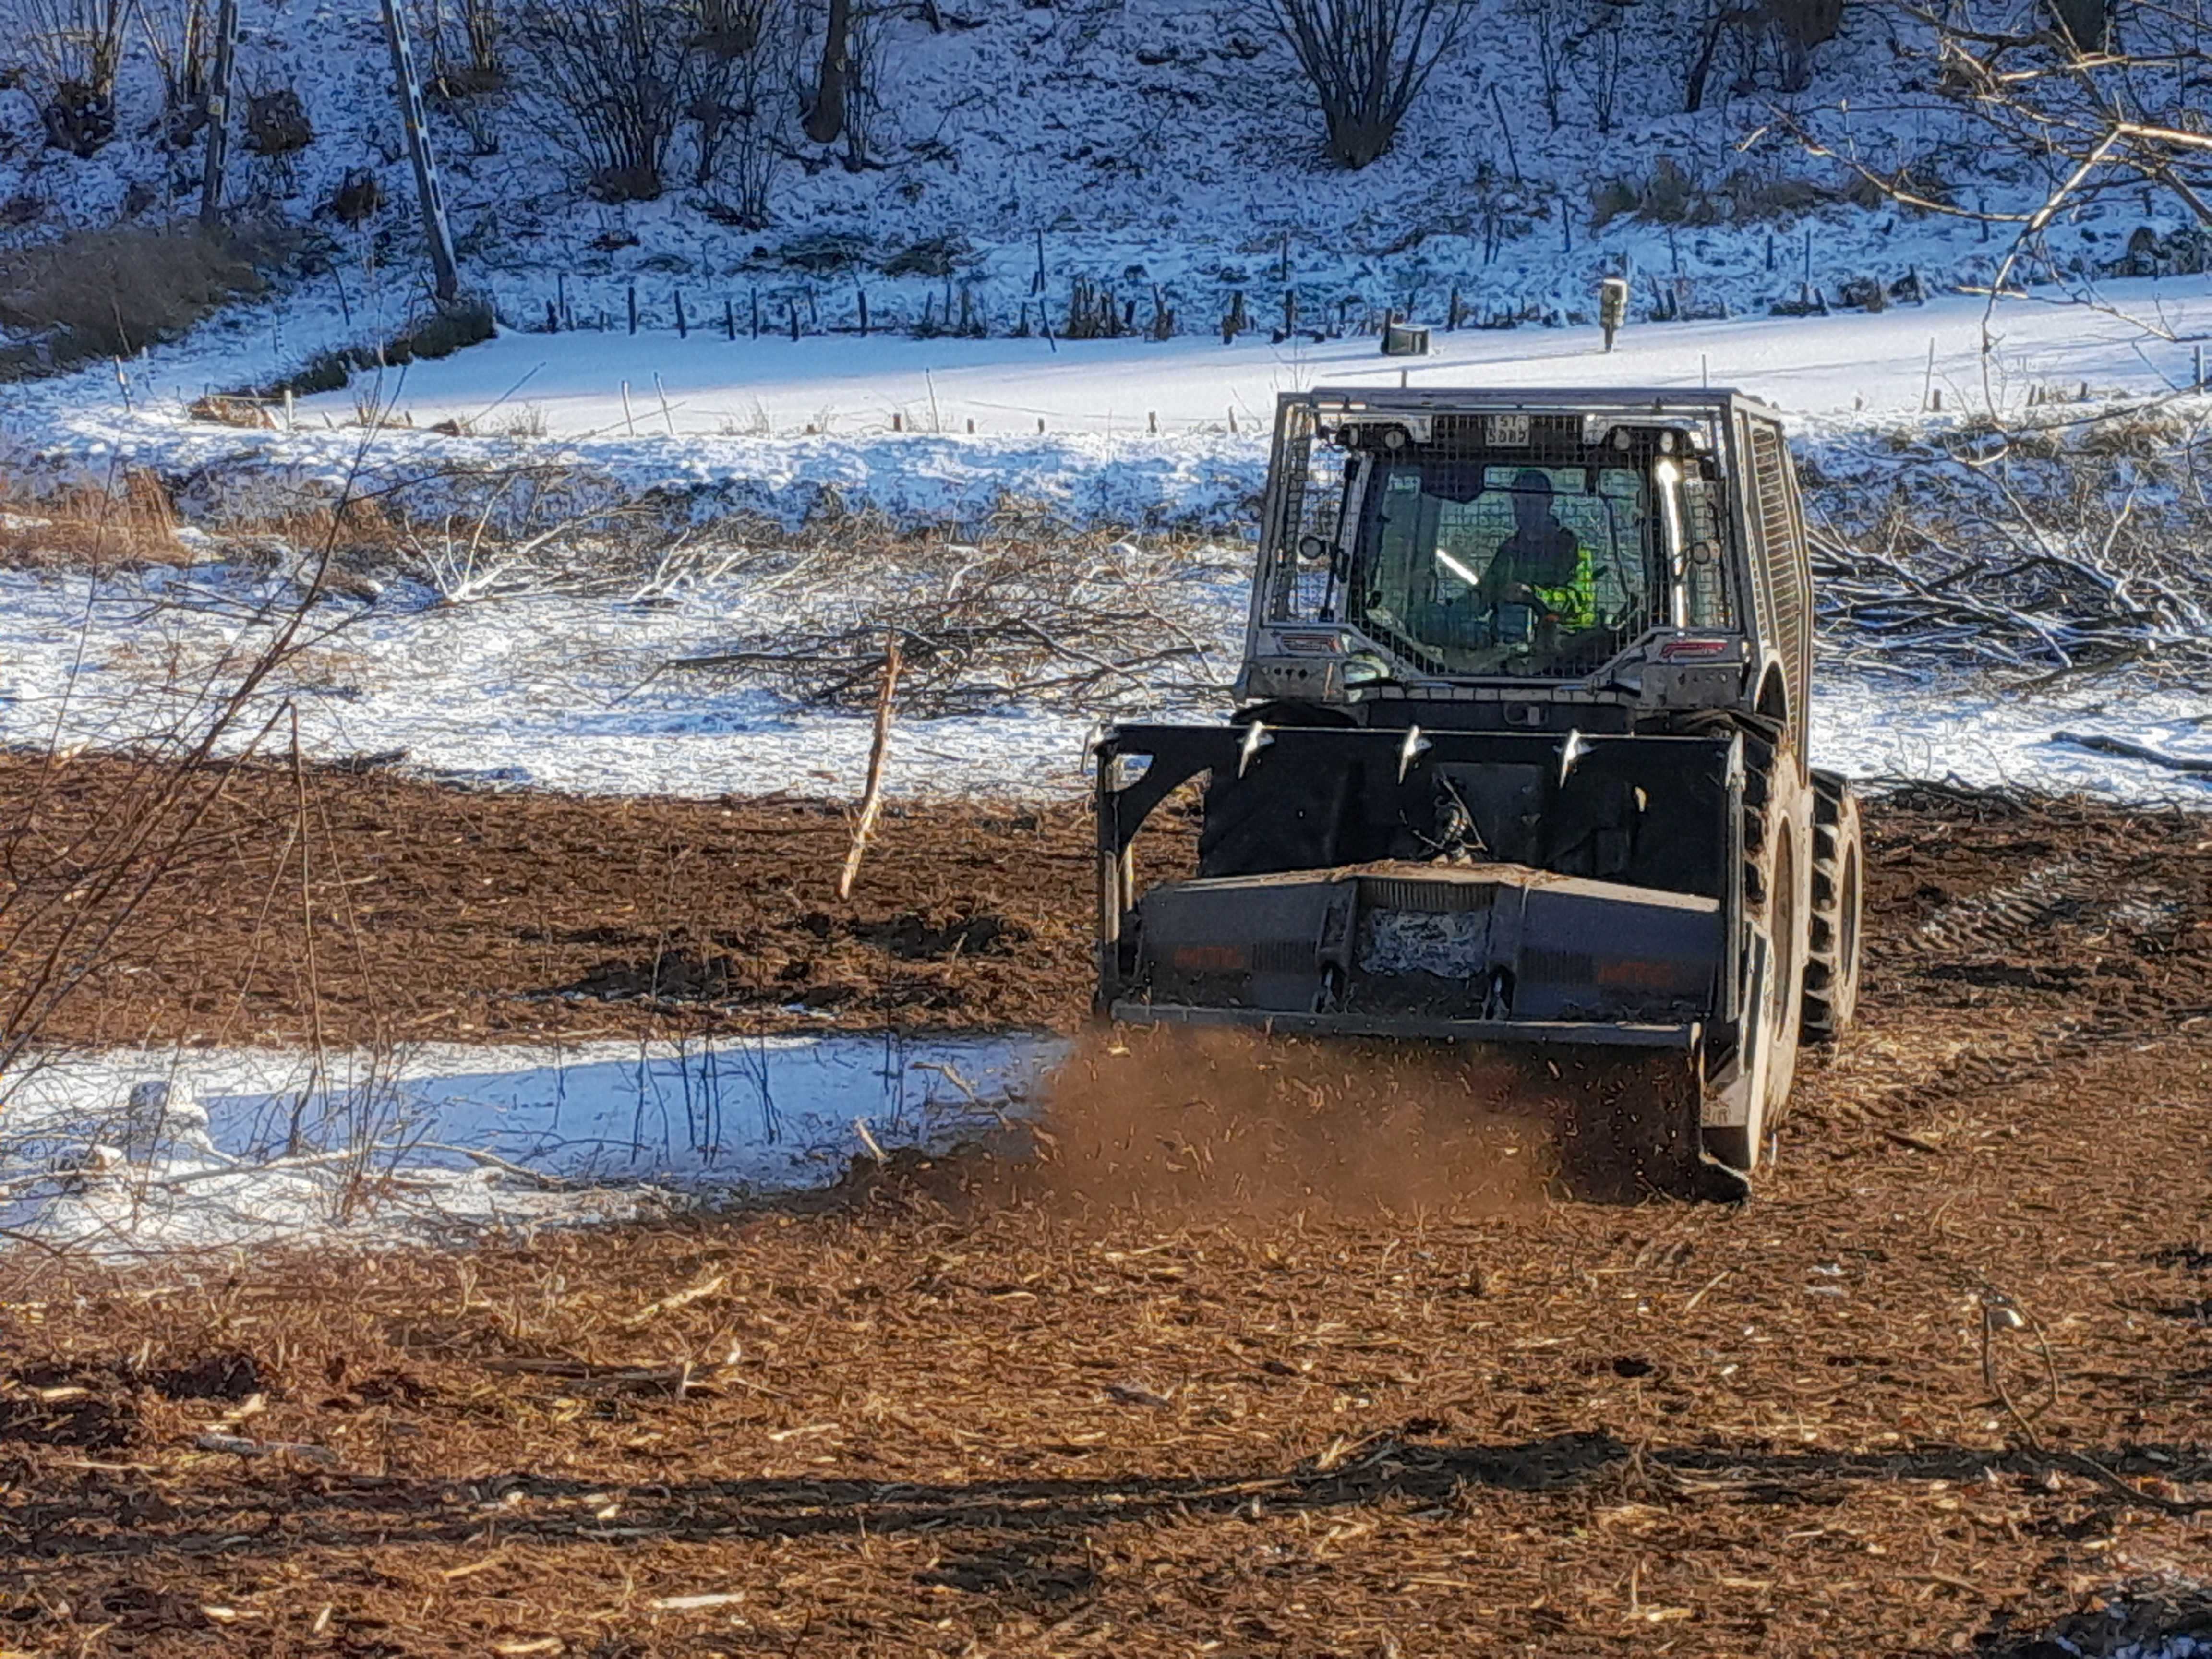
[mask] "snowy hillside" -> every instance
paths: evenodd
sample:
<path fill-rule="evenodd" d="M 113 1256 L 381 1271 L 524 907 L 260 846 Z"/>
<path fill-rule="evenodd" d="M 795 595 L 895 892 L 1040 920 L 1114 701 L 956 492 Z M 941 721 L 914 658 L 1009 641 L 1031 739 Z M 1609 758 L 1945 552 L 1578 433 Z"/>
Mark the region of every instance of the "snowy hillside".
<path fill-rule="evenodd" d="M 1261 327 L 1280 323 L 1287 291 L 1304 326 L 1353 321 L 1393 306 L 1442 322 L 1455 292 L 1470 319 L 1567 319 L 1585 312 L 1598 274 L 1633 271 L 1637 309 L 1759 310 L 1815 283 L 1985 276 L 1992 250 L 1985 227 L 1847 200 L 1854 173 L 1784 134 L 1777 112 L 1794 109 L 1868 167 L 1944 181 L 1960 201 L 2004 203 L 2041 183 L 1977 177 L 1978 154 L 1916 85 L 1928 64 L 1897 51 L 1899 19 L 1856 7 L 1811 58 L 1811 85 L 1786 94 L 1756 33 L 1729 35 L 1695 113 L 1683 113 L 1700 33 L 1675 19 L 1573 0 L 1498 0 L 1438 65 L 1389 153 L 1357 173 L 1326 164 L 1311 93 L 1257 11 L 1189 0 L 968 0 L 957 7 L 862 8 L 864 93 L 838 145 L 811 144 L 801 131 L 811 14 L 794 9 L 766 78 L 702 170 L 696 123 L 670 135 L 658 199 L 615 201 L 529 48 L 520 6 L 507 9 L 495 76 L 447 70 L 431 118 L 466 281 L 492 294 L 508 322 L 626 320 L 633 285 L 648 326 L 671 326 L 679 291 L 693 323 L 827 329 L 890 322 L 964 317 L 995 334 L 1042 319 L 1064 328 L 1079 279 L 1103 285 L 1140 330 L 1167 310 L 1177 332 L 1211 333 L 1240 291 Z M 386 48 L 370 0 L 244 0 L 240 85 L 264 100 L 296 93 L 304 147 L 271 155 L 241 140 L 229 195 L 232 213 L 311 222 L 328 240 L 312 258 L 360 334 L 388 330 L 420 294 L 421 253 Z M 133 35 L 118 86 L 114 137 L 87 157 L 42 143 L 37 76 L 0 94 L 0 213 L 18 240 L 133 216 L 149 222 L 197 210 L 200 143 L 171 143 L 158 65 Z M 2107 258 L 2133 226 L 2118 219 L 2053 228 L 2057 260 Z M 417 8 L 427 73 L 458 52 L 447 8 Z M 174 24 L 175 6 L 149 8 L 148 40 Z M 339 222 L 378 201 L 358 230 Z"/>

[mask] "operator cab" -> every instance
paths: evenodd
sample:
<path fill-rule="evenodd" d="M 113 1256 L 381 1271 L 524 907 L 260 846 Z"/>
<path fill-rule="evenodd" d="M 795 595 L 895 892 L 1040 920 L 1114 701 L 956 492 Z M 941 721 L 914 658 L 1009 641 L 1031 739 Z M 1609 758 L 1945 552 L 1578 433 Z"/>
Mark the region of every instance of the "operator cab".
<path fill-rule="evenodd" d="M 1283 398 L 1238 702 L 1243 708 L 1300 708 L 1364 724 L 1411 720 L 1492 729 L 1578 721 L 1585 730 L 1624 730 L 1643 713 L 1733 706 L 1745 700 L 1759 665 L 1747 624 L 1770 595 L 1748 588 L 1734 480 L 1764 416 L 1735 394 L 1321 390 Z M 1794 512 L 1778 470 L 1760 498 L 1760 548 Z"/>
<path fill-rule="evenodd" d="M 1445 423 L 1425 442 L 1397 423 L 1346 424 L 1333 434 L 1348 450 L 1341 535 L 1336 546 L 1300 550 L 1334 560 L 1337 591 L 1332 610 L 1407 666 L 1442 677 L 1571 678 L 1591 674 L 1654 627 L 1729 628 L 1715 481 L 1681 429 L 1620 425 L 1588 435 L 1580 419 L 1508 415 Z"/>

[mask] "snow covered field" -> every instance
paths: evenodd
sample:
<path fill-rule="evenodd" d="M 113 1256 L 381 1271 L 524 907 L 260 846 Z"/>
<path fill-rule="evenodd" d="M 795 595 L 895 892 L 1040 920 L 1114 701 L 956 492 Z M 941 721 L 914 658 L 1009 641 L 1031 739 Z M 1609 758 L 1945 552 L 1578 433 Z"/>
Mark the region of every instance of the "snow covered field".
<path fill-rule="evenodd" d="M 857 797 L 865 771 L 871 728 L 865 716 L 799 707 L 766 690 L 661 670 L 674 657 L 709 649 L 753 620 L 743 587 L 709 584 L 664 607 L 601 598 L 533 594 L 447 607 L 420 595 L 320 606 L 315 625 L 324 635 L 267 693 L 295 702 L 304 750 L 328 758 L 404 750 L 406 770 L 472 785 L 703 797 L 787 791 L 804 797 Z M 105 747 L 137 742 L 192 716 L 197 682 L 175 672 L 252 637 L 251 597 L 266 590 L 243 577 L 155 572 L 98 583 L 87 577 L 0 573 L 0 743 Z M 2061 728 L 2130 737 L 2176 754 L 2212 758 L 2212 706 L 2188 693 L 2092 687 L 2053 696 L 2002 692 L 1979 684 L 1829 675 L 1819 683 L 1813 750 L 1821 763 L 1862 778 L 1911 777 L 2212 802 L 2212 781 L 2051 741 Z M 1018 702 L 985 716 L 900 721 L 890 750 L 887 787 L 902 794 L 1066 795 L 1085 787 L 1084 748 L 1090 717 Z M 1191 578 L 1190 610 L 1212 620 L 1224 680 L 1241 638 L 1243 597 L 1238 586 L 1203 570 Z M 1128 714 L 1213 719 L 1225 704 L 1166 695 L 1130 698 Z"/>
<path fill-rule="evenodd" d="M 289 428 L 241 429 L 190 420 L 185 407 L 205 390 L 250 379 L 221 326 L 135 364 L 130 406 L 107 369 L 21 387 L 0 417 L 0 463 L 25 483 L 106 483 L 132 465 L 189 477 L 209 501 L 249 495 L 256 481 L 288 480 L 332 489 L 359 472 L 377 485 L 495 464 L 569 465 L 625 489 L 692 494 L 703 509 L 760 511 L 793 523 L 835 496 L 912 521 L 973 519 L 1006 497 L 1042 501 L 1082 519 L 1219 525 L 1245 518 L 1265 465 L 1263 436 L 1278 393 L 1325 384 L 1502 385 L 1683 387 L 1735 385 L 1783 408 L 1808 438 L 1923 423 L 1932 392 L 1945 413 L 2017 415 L 2035 391 L 2115 398 L 2167 396 L 2191 386 L 2199 342 L 2212 331 L 2212 276 L 2109 283 L 2092 307 L 2054 289 L 2000 303 L 1955 294 L 1881 313 L 1632 325 L 1608 356 L 1593 326 L 1436 332 L 1427 358 L 1382 360 L 1370 337 L 1314 342 L 921 340 L 896 336 L 726 342 L 706 332 L 504 334 L 492 343 L 297 404 Z M 369 398 L 416 424 L 369 432 L 356 424 L 358 399 Z M 427 430 L 456 422 L 473 437 Z"/>
<path fill-rule="evenodd" d="M 1278 394 L 1321 385 L 1395 384 L 1402 371 L 1418 386 L 1741 386 L 1793 415 L 1829 417 L 1823 425 L 1918 419 L 1932 384 L 1950 410 L 2020 409 L 2033 386 L 2147 395 L 2186 388 L 2194 373 L 2193 342 L 2212 331 L 2212 278 L 2112 282 L 2100 292 L 2118 316 L 2049 298 L 2007 301 L 1992 313 L 1984 296 L 1953 294 L 1879 313 L 1632 325 L 1608 355 L 1595 325 L 1433 332 L 1428 357 L 1381 360 L 1372 337 L 1334 340 L 1148 341 L 921 340 L 898 337 L 725 342 L 711 332 L 506 334 L 487 345 L 410 368 L 393 401 L 421 427 L 453 420 L 481 431 L 526 416 L 558 439 L 697 438 L 816 428 L 836 434 L 888 432 L 896 416 L 908 433 L 1030 433 L 1143 434 L 1153 420 L 1170 431 L 1267 430 Z M 308 425 L 353 418 L 353 397 L 342 392 L 305 400 L 297 417 Z"/>
<path fill-rule="evenodd" d="M 52 1054 L 12 1078 L 0 1102 L 0 1227 L 107 1250 L 223 1247 L 341 1228 L 402 1240 L 618 1216 L 706 1194 L 753 1194 L 823 1184 L 876 1149 L 938 1148 L 986 1133 L 1025 1110 L 1040 1077 L 1065 1045 L 1038 1036 L 909 1040 L 889 1033 L 866 1036 L 720 1038 L 685 1044 L 599 1042 L 558 1048 L 424 1043 L 386 1054 L 264 1050 L 114 1051 Z"/>

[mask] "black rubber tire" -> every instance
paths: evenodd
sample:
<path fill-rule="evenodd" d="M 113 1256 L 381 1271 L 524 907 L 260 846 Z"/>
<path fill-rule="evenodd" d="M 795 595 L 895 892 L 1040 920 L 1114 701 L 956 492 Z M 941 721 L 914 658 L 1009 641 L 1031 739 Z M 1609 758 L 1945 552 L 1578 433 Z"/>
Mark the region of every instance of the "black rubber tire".
<path fill-rule="evenodd" d="M 1801 1041 L 1802 998 L 1799 992 L 1808 953 L 1812 884 L 1802 825 L 1811 817 L 1791 755 L 1761 738 L 1747 733 L 1742 740 L 1746 776 L 1743 886 L 1746 919 L 1769 939 L 1771 967 L 1759 1005 L 1746 1011 L 1745 1048 L 1764 1045 L 1768 1054 L 1765 1091 L 1745 1125 L 1710 1127 L 1702 1132 L 1705 1152 L 1736 1170 L 1749 1172 L 1759 1163 L 1764 1141 L 1785 1116 Z M 1763 1028 L 1754 1042 L 1752 1022 Z"/>
<path fill-rule="evenodd" d="M 1855 1016 L 1861 975 L 1861 927 L 1863 898 L 1863 842 L 1858 804 L 1846 780 L 1836 774 L 1816 770 L 1814 774 L 1814 845 L 1811 925 L 1804 978 L 1802 1027 L 1805 1042 L 1832 1045 L 1848 1029 Z"/>

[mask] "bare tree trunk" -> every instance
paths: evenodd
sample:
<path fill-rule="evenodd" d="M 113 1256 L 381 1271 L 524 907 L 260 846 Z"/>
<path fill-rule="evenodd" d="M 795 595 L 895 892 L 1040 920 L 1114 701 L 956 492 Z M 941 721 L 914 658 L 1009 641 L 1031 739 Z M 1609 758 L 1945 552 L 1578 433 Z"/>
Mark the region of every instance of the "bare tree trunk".
<path fill-rule="evenodd" d="M 805 120 L 804 130 L 810 141 L 825 144 L 835 142 L 845 130 L 848 85 L 850 71 L 848 40 L 850 21 L 850 0 L 829 0 L 828 17 L 816 99 Z"/>
<path fill-rule="evenodd" d="M 1716 4 L 1687 77 L 1684 106 L 1685 112 L 1693 113 L 1701 111 L 1711 70 L 1730 11 L 1726 5 Z"/>

